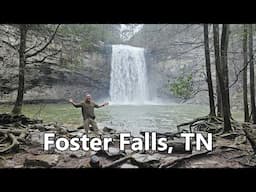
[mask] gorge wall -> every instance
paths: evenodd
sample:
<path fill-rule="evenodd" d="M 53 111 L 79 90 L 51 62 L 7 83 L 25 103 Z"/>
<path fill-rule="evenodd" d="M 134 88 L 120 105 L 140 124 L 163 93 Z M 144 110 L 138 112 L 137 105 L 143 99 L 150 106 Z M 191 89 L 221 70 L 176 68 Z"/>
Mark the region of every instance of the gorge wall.
<path fill-rule="evenodd" d="M 58 49 L 60 53 L 47 59 L 42 63 L 27 64 L 25 74 L 25 87 L 24 102 L 34 102 L 39 101 L 51 102 L 62 101 L 72 97 L 76 100 L 81 100 L 86 92 L 92 93 L 93 98 L 97 100 L 108 97 L 110 74 L 110 69 L 111 49 L 102 43 L 96 44 L 97 48 L 93 51 L 84 50 L 80 44 L 79 39 L 70 39 L 59 35 L 47 49 L 46 54 Z M 18 53 L 8 44 L 11 43 L 15 44 L 19 41 L 16 28 L 11 26 L 1 25 L 0 30 L 0 102 L 11 102 L 15 101 L 18 82 Z M 37 34 L 29 36 L 28 47 L 32 45 L 36 40 L 36 38 L 42 38 Z"/>
<path fill-rule="evenodd" d="M 203 24 L 174 24 L 170 25 L 166 24 L 151 24 L 147 25 L 144 25 L 143 29 L 136 34 L 128 43 L 135 46 L 144 47 L 146 50 L 146 56 L 148 68 L 148 75 L 150 88 L 152 97 L 154 97 L 166 100 L 184 101 L 178 99 L 173 95 L 168 86 L 178 77 L 182 76 L 186 76 L 191 74 L 193 79 L 194 93 L 193 97 L 185 101 L 186 103 L 208 104 L 208 98 L 206 78 L 205 67 L 205 62 L 203 38 Z M 243 25 L 233 24 L 230 27 L 230 32 L 228 58 L 229 72 L 229 84 L 234 84 L 230 89 L 231 103 L 233 108 L 238 109 L 242 109 L 242 74 L 239 75 L 239 71 L 243 68 L 242 37 L 243 33 Z M 209 38 L 211 61 L 211 65 L 213 84 L 215 89 L 216 83 L 215 63 L 212 30 L 212 25 L 209 25 Z M 256 44 L 256 39 L 254 39 L 254 48 Z M 220 29 L 220 36 L 221 34 L 221 27 Z"/>

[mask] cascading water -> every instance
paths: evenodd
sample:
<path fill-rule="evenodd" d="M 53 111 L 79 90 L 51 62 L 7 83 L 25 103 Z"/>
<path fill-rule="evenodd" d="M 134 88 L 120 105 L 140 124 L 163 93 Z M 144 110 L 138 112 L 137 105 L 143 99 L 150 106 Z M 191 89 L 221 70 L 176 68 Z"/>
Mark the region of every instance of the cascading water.
<path fill-rule="evenodd" d="M 112 52 L 111 69 L 110 92 L 110 99 L 112 103 L 121 104 L 144 104 L 148 100 L 147 79 L 147 72 L 144 53 L 144 48 L 133 47 L 126 45 L 112 45 Z"/>

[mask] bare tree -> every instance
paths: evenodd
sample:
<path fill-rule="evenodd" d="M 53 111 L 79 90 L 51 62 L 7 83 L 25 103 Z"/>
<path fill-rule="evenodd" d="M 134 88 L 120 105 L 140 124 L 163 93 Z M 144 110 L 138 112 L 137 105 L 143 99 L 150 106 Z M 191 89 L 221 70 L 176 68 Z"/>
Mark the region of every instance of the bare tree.
<path fill-rule="evenodd" d="M 254 65 L 253 48 L 253 27 L 251 23 L 249 26 L 249 50 L 250 66 L 250 89 L 251 103 L 251 107 L 252 121 L 254 125 L 256 122 L 256 116 L 255 99 L 255 91 L 254 74 Z"/>
<path fill-rule="evenodd" d="M 248 105 L 247 82 L 247 65 L 248 59 L 247 55 L 248 55 L 247 47 L 248 33 L 247 28 L 248 28 L 247 24 L 244 24 L 243 42 L 243 56 L 244 62 L 243 79 L 243 96 L 244 112 L 244 121 L 247 122 L 249 121 L 249 112 Z"/>
<path fill-rule="evenodd" d="M 215 110 L 214 97 L 213 87 L 212 83 L 211 70 L 210 56 L 209 45 L 208 24 L 204 24 L 204 39 L 205 55 L 206 73 L 207 77 L 208 91 L 209 97 L 210 111 L 210 115 L 212 116 L 216 116 Z"/>
<path fill-rule="evenodd" d="M 221 52 L 221 58 L 220 62 L 216 62 L 216 66 L 218 77 L 220 89 L 220 94 L 221 96 L 224 122 L 224 132 L 227 132 L 231 130 L 231 124 L 230 119 L 231 115 L 230 111 L 229 92 L 228 77 L 227 79 L 228 73 L 227 52 L 228 48 L 229 30 L 229 25 L 227 24 L 223 24 L 222 26 L 221 45 L 221 49 L 220 54 Z M 214 24 L 214 34 L 213 32 L 215 44 L 216 46 L 216 40 L 217 40 L 216 36 L 217 32 L 216 28 L 216 24 Z M 219 53 L 215 53 L 215 55 L 218 54 Z M 216 52 L 216 47 L 215 50 Z"/>
<path fill-rule="evenodd" d="M 219 26 L 218 24 L 214 24 L 213 27 L 214 43 L 215 60 L 216 72 L 216 87 L 217 103 L 217 116 L 220 117 L 222 116 L 222 103 L 220 89 L 218 73 L 217 66 L 220 66 L 220 53 L 219 36 Z"/>
<path fill-rule="evenodd" d="M 42 46 L 39 46 L 43 44 L 41 42 L 39 45 L 35 45 L 27 49 L 27 37 L 28 31 L 32 29 L 33 25 L 25 24 L 21 24 L 17 27 L 19 28 L 19 32 L 20 40 L 18 54 L 19 52 L 19 69 L 18 88 L 16 100 L 14 107 L 12 111 L 13 114 L 20 114 L 22 110 L 23 98 L 24 94 L 25 74 L 25 67 L 28 62 L 27 61 L 28 58 L 32 58 L 38 55 L 44 51 L 52 42 L 55 36 L 60 25 L 58 25 L 53 33 L 47 42 Z M 43 59 L 37 60 L 39 59 L 35 59 L 30 63 L 39 62 L 44 62 L 46 58 L 53 55 L 54 54 L 49 54 L 45 56 L 44 55 Z"/>
<path fill-rule="evenodd" d="M 24 93 L 25 70 L 25 66 L 26 60 L 25 55 L 26 45 L 27 33 L 29 26 L 25 24 L 21 24 L 20 26 L 19 24 L 20 36 L 20 44 L 18 52 L 19 54 L 19 71 L 18 84 L 18 88 L 16 101 L 14 107 L 12 111 L 13 114 L 20 114 L 21 112 L 22 105 Z"/>

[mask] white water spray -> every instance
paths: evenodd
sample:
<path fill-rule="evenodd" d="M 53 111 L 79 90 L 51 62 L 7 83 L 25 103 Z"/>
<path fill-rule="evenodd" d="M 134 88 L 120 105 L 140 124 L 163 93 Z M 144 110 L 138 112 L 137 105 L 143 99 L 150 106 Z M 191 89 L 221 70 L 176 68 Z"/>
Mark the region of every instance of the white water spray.
<path fill-rule="evenodd" d="M 112 103 L 119 104 L 145 104 L 148 100 L 147 77 L 147 72 L 144 53 L 144 48 L 133 47 L 126 45 L 112 45 L 112 54 L 111 69 L 110 92 L 110 99 Z"/>

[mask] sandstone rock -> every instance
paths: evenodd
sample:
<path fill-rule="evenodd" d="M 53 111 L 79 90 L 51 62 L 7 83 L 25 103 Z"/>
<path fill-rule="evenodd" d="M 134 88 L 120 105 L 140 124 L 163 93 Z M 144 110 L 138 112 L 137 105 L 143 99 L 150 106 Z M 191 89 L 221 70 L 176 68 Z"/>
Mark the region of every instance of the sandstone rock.
<path fill-rule="evenodd" d="M 44 137 L 43 139 L 44 135 L 44 132 L 37 131 L 33 131 L 31 132 L 30 133 L 31 141 L 32 145 L 43 145 L 44 143 Z"/>
<path fill-rule="evenodd" d="M 178 153 L 176 154 L 182 153 L 180 154 L 187 153 L 191 153 L 192 151 L 192 144 L 190 148 L 191 149 L 190 151 L 186 151 L 185 148 L 185 140 L 180 138 L 181 139 L 169 140 L 167 143 L 168 147 L 173 147 L 172 153 Z M 166 151 L 165 151 L 163 152 L 168 152 Z"/>
<path fill-rule="evenodd" d="M 136 153 L 137 154 L 133 154 L 131 160 L 132 164 L 134 164 L 138 166 L 143 168 L 150 167 L 156 167 L 156 165 L 160 162 L 160 158 L 158 158 L 158 157 L 146 154 L 142 154 Z"/>
<path fill-rule="evenodd" d="M 104 156 L 111 159 L 118 159 L 125 156 L 125 153 L 119 150 L 119 148 L 113 147 L 109 147 L 109 150 L 105 151 L 106 150 L 101 150 L 96 153 L 96 155 L 100 156 Z"/>
<path fill-rule="evenodd" d="M 108 127 L 104 127 L 103 130 L 103 132 L 112 133 L 116 133 L 116 130 L 113 129 Z"/>
<path fill-rule="evenodd" d="M 68 152 L 71 154 L 69 156 L 72 158 L 80 158 L 86 155 L 86 152 L 84 151 L 78 150 L 80 151 L 72 151 Z"/>
<path fill-rule="evenodd" d="M 6 161 L 5 160 L 0 158 L 0 168 L 1 168 L 5 167 Z"/>
<path fill-rule="evenodd" d="M 134 168 L 138 168 L 140 167 L 130 164 L 126 163 L 122 165 L 121 164 L 120 168 L 129 169 Z"/>
<path fill-rule="evenodd" d="M 59 160 L 59 155 L 50 154 L 52 155 L 46 154 L 41 154 L 43 155 L 31 156 L 26 157 L 24 164 L 25 167 L 44 167 L 48 168 L 51 167 L 56 166 Z"/>

